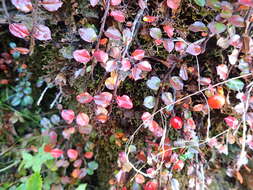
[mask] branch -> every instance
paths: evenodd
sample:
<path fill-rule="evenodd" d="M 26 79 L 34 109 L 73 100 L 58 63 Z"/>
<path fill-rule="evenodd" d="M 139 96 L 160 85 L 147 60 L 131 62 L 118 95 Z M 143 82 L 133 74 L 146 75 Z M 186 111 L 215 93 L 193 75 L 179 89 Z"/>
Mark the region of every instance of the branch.
<path fill-rule="evenodd" d="M 95 49 L 96 52 L 99 48 L 100 42 L 100 40 L 103 34 L 106 20 L 109 12 L 110 6 L 110 0 L 106 0 L 106 5 L 104 14 L 102 18 L 102 23 L 100 29 L 99 34 L 97 38 L 97 43 Z M 93 76 L 94 69 L 97 63 L 95 63 L 97 62 L 93 60 L 93 62 L 91 68 L 90 76 Z"/>
<path fill-rule="evenodd" d="M 7 18 L 8 24 L 11 24 L 11 21 L 10 16 L 8 12 L 8 11 L 5 0 L 2 0 L 2 6 L 5 14 Z"/>

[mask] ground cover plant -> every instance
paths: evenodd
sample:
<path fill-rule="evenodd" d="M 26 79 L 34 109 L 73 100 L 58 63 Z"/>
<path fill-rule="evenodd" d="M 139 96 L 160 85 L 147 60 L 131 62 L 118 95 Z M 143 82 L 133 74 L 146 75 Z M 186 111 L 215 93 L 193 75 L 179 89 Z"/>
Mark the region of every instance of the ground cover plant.
<path fill-rule="evenodd" d="M 253 42 L 252 38 L 253 0 L 220 1 L 216 0 L 41 0 L 2 0 L 0 11 L 0 117 L 0 190 L 19 190 L 103 189 L 118 190 L 191 190 L 253 189 L 253 161 L 253 95 L 252 68 Z"/>

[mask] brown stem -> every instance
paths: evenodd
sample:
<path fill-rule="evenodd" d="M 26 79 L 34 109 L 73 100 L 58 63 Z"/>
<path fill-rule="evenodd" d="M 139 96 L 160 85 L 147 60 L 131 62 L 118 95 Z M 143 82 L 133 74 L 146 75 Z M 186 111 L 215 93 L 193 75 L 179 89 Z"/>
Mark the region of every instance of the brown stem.
<path fill-rule="evenodd" d="M 8 24 L 11 24 L 11 21 L 10 16 L 8 12 L 8 11 L 5 0 L 2 0 L 2 6 L 5 14 L 7 18 Z"/>

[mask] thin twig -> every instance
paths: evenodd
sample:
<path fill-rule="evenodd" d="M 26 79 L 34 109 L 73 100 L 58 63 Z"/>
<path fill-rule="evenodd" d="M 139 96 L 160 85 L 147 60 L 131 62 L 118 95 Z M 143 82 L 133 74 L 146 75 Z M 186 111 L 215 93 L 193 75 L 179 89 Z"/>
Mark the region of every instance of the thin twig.
<path fill-rule="evenodd" d="M 2 6 L 5 14 L 7 18 L 8 24 L 11 24 L 11 21 L 10 16 L 8 12 L 8 11 L 5 0 L 2 0 Z"/>
<path fill-rule="evenodd" d="M 205 100 L 207 107 L 208 111 L 207 126 L 207 141 L 209 138 L 209 133 L 211 125 L 210 109 L 210 107 L 208 103 L 208 101 L 204 93 L 202 91 L 201 93 Z M 196 57 L 195 55 L 197 64 L 198 78 L 198 90 L 202 89 L 201 88 L 200 79 L 201 76 L 200 75 L 200 70 L 199 61 L 197 55 Z"/>
<path fill-rule="evenodd" d="M 96 43 L 95 51 L 99 49 L 100 41 L 101 38 L 103 34 L 106 21 L 109 11 L 110 7 L 110 2 L 111 2 L 110 0 L 106 0 L 106 5 L 104 14 L 102 18 L 102 23 L 100 29 L 99 34 L 97 38 L 97 45 Z M 93 76 L 94 69 L 96 65 L 97 62 L 93 59 L 92 66 L 91 64 L 91 69 L 90 76 Z"/>
<path fill-rule="evenodd" d="M 135 131 L 131 136 L 127 142 L 126 145 L 125 151 L 126 155 L 126 159 L 128 163 L 136 172 L 141 174 L 146 177 L 151 177 L 150 174 L 147 174 L 141 171 L 141 169 L 136 168 L 129 160 L 130 149 L 129 147 L 133 142 L 135 136 L 142 127 L 143 126 L 152 118 L 158 113 L 164 110 L 167 106 L 171 106 L 184 100 L 196 95 L 209 89 L 209 87 L 208 87 L 197 91 L 182 98 L 177 100 L 170 104 L 166 106 L 161 108 L 157 111 L 154 113 L 138 127 Z M 227 83 L 228 82 L 233 80 L 247 77 L 252 76 L 252 73 L 248 73 L 250 74 L 245 74 L 240 76 L 234 77 L 225 81 L 223 81 L 214 85 L 212 85 L 212 87 L 216 87 Z M 230 130 L 228 129 L 224 131 L 217 136 L 211 138 L 211 139 L 216 138 L 221 135 L 228 132 Z M 207 139 L 203 142 L 198 144 L 198 146 L 203 145 L 209 142 L 210 139 Z M 185 146 L 181 147 L 172 148 L 169 150 L 165 150 L 168 151 L 173 150 L 181 148 L 190 147 L 188 146 Z M 160 154 L 164 154 L 164 152 L 157 154 L 158 157 Z"/>
<path fill-rule="evenodd" d="M 30 45 L 29 49 L 30 51 L 29 55 L 32 55 L 34 51 L 35 43 L 35 38 L 33 36 L 35 29 L 37 26 L 37 22 L 38 16 L 37 11 L 38 13 L 38 1 L 36 0 L 34 0 L 33 3 L 32 19 L 32 25 L 31 36 Z"/>

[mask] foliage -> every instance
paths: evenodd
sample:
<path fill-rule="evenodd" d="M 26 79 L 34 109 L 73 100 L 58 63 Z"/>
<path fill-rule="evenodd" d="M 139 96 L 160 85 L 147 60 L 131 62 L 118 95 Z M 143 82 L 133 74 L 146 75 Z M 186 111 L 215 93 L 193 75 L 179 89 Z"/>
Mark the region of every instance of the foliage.
<path fill-rule="evenodd" d="M 241 189 L 241 185 L 250 186 L 246 177 L 251 169 L 253 142 L 252 70 L 253 42 L 252 38 L 253 2 L 248 0 L 229 1 L 209 0 L 161 0 L 155 1 L 143 0 L 133 1 L 111 0 L 44 0 L 40 1 L 24 0 L 1 1 L 4 15 L 1 19 L 1 44 L 3 48 L 0 59 L 0 111 L 0 139 L 3 158 L 0 158 L 0 172 L 6 172 L 7 179 L 19 164 L 18 173 L 7 181 L 0 179 L 3 189 L 88 189 L 94 186 L 103 189 L 142 189 L 146 190 L 167 189 L 195 189 L 213 188 L 215 182 L 216 170 L 224 170 L 217 176 L 226 174 L 232 182 L 230 188 Z"/>

